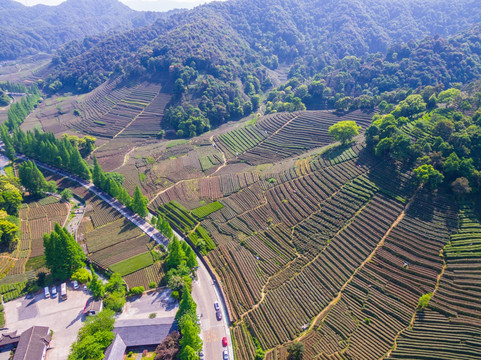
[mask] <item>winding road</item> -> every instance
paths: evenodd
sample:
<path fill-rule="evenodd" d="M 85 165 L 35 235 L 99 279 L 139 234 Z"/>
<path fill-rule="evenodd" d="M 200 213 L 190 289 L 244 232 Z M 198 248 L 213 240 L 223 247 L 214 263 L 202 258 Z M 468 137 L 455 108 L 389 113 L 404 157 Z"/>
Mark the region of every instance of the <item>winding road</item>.
<path fill-rule="evenodd" d="M 227 336 L 228 344 L 229 359 L 234 360 L 234 355 L 232 341 L 227 315 L 226 304 L 209 272 L 201 260 L 197 258 L 199 266 L 197 270 L 197 279 L 193 284 L 193 297 L 197 304 L 197 311 L 201 318 L 200 324 L 201 330 L 201 335 L 204 345 L 203 349 L 205 356 L 205 360 L 223 360 L 223 355 L 222 338 Z M 97 187 L 92 183 L 72 174 L 17 153 L 17 158 L 24 160 L 31 160 L 35 162 L 39 168 L 42 168 L 75 182 L 96 195 L 130 221 L 151 238 L 158 243 L 167 247 L 169 240 L 160 232 L 144 219 L 133 212 L 117 200 Z M 215 301 L 219 302 L 222 312 L 222 320 L 217 322 L 214 306 Z M 183 239 L 183 236 L 174 232 L 179 239 Z M 0 142 L 0 150 L 3 150 L 3 143 Z"/>

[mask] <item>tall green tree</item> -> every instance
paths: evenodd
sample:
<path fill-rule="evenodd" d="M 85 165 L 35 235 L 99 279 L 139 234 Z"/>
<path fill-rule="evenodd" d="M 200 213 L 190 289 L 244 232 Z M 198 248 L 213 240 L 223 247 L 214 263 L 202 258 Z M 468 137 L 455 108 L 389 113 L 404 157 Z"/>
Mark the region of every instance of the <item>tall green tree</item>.
<path fill-rule="evenodd" d="M 185 356 L 187 351 L 188 351 L 187 347 L 191 347 L 196 351 L 200 351 L 202 347 L 202 341 L 198 335 L 198 329 L 192 320 L 188 316 L 183 323 L 181 328 L 182 338 L 180 341 L 181 349 L 180 353 L 181 359 Z"/>
<path fill-rule="evenodd" d="M 90 268 L 92 276 L 92 277 L 91 281 L 87 284 L 88 288 L 91 292 L 93 297 L 97 299 L 102 299 L 105 295 L 105 287 L 102 282 L 101 280 L 95 272 L 91 264 Z"/>
<path fill-rule="evenodd" d="M 54 277 L 62 281 L 69 279 L 75 271 L 85 266 L 85 255 L 80 246 L 69 232 L 57 223 L 56 222 L 54 230 L 51 234 L 45 234 L 43 239 L 44 243 L 46 264 Z"/>
<path fill-rule="evenodd" d="M 29 160 L 19 165 L 19 176 L 21 183 L 32 195 L 37 196 L 44 196 L 46 191 L 48 190 L 48 184 L 45 178 L 36 165 L 33 161 Z"/>
<path fill-rule="evenodd" d="M 187 315 L 193 317 L 193 319 L 195 319 L 197 306 L 191 295 L 190 291 L 188 289 L 184 289 L 181 300 L 179 304 L 179 308 L 176 314 L 176 319 L 178 320 L 183 317 Z"/>
<path fill-rule="evenodd" d="M 180 242 L 177 237 L 174 237 L 170 242 L 168 246 L 169 253 L 166 260 L 166 266 L 168 270 L 173 269 L 175 269 L 179 267 L 183 264 L 185 263 L 185 253 L 182 247 Z"/>
<path fill-rule="evenodd" d="M 147 206 L 148 200 L 142 193 L 139 187 L 137 185 L 135 189 L 131 207 L 132 207 L 132 210 L 140 216 L 143 217 L 147 216 L 148 212 Z"/>

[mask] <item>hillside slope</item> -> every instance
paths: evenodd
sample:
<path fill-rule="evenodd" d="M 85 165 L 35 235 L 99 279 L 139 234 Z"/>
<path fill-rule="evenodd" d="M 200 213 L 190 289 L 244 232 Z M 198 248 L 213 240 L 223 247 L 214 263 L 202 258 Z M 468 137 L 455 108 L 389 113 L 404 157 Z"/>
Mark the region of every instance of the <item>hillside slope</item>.
<path fill-rule="evenodd" d="M 143 12 L 137 12 L 116 0 L 68 0 L 57 6 L 38 5 L 29 7 L 12 0 L 1 0 L 0 5 L 0 60 L 13 59 L 40 51 L 49 52 L 70 41 L 111 30 L 124 31 L 149 24 L 159 17 L 159 13 Z"/>

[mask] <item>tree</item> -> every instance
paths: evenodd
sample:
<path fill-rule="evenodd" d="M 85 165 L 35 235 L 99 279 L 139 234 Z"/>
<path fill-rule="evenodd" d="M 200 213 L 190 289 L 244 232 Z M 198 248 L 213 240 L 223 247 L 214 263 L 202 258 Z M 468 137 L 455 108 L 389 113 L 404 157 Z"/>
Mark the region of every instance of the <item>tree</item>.
<path fill-rule="evenodd" d="M 131 207 L 132 207 L 132 210 L 140 216 L 143 217 L 147 216 L 148 212 L 147 206 L 148 200 L 141 192 L 139 187 L 137 185 L 135 189 Z"/>
<path fill-rule="evenodd" d="M 163 341 L 160 345 L 158 345 L 155 351 L 156 356 L 155 356 L 154 360 L 174 360 L 180 349 L 180 343 L 179 345 L 180 336 L 179 332 L 174 331 L 168 335 Z"/>
<path fill-rule="evenodd" d="M 342 143 L 343 145 L 350 141 L 353 137 L 358 135 L 361 127 L 357 125 L 355 121 L 341 121 L 329 127 L 329 134 Z"/>
<path fill-rule="evenodd" d="M 447 141 L 450 137 L 454 130 L 454 125 L 452 121 L 448 119 L 440 119 L 436 124 L 434 128 L 433 133 L 434 135 L 439 136 L 444 140 Z"/>
<path fill-rule="evenodd" d="M 185 346 L 185 347 L 181 349 L 180 354 L 180 360 L 200 360 L 198 352 L 195 349 L 188 345 Z M 182 339 L 181 342 L 182 344 Z"/>
<path fill-rule="evenodd" d="M 198 335 L 198 328 L 191 318 L 187 317 L 183 322 L 181 328 L 182 338 L 180 341 L 181 350 L 180 354 L 182 360 L 182 354 L 186 355 L 186 347 L 190 347 L 196 351 L 200 351 L 202 347 L 202 341 Z"/>
<path fill-rule="evenodd" d="M 433 293 L 428 293 L 421 296 L 418 302 L 418 307 L 421 311 L 422 310 L 427 307 L 432 297 Z"/>
<path fill-rule="evenodd" d="M 182 298 L 179 304 L 179 308 L 176 314 L 176 319 L 178 320 L 184 316 L 188 315 L 189 316 L 193 316 L 194 319 L 196 316 L 196 312 L 197 306 L 191 295 L 190 291 L 188 289 L 184 289 L 183 293 L 182 294 Z"/>
<path fill-rule="evenodd" d="M 15 179 L 10 179 L 3 175 L 0 175 L 0 210 L 4 210 L 10 215 L 16 216 L 18 214 L 18 210 L 23 200 L 22 194 L 18 187 L 18 185 Z"/>
<path fill-rule="evenodd" d="M 92 266 L 90 266 L 92 277 L 91 281 L 87 284 L 88 288 L 91 292 L 93 297 L 97 299 L 100 299 L 104 297 L 105 293 L 105 287 L 102 282 L 98 276 L 95 272 Z"/>
<path fill-rule="evenodd" d="M 409 148 L 411 144 L 411 140 L 410 140 L 409 136 L 408 136 L 404 134 L 400 134 L 394 138 L 391 149 L 392 155 L 395 159 L 400 160 L 406 159 L 410 154 Z"/>
<path fill-rule="evenodd" d="M 10 250 L 14 249 L 18 241 L 18 237 L 17 234 L 19 229 L 17 225 L 5 219 L 0 219 L 0 243 L 2 249 Z"/>
<path fill-rule="evenodd" d="M 174 237 L 168 246 L 169 253 L 166 260 L 166 266 L 168 270 L 178 268 L 185 260 L 185 253 L 177 237 Z"/>
<path fill-rule="evenodd" d="M 47 181 L 34 162 L 29 160 L 19 165 L 19 177 L 22 185 L 26 188 L 28 192 L 35 196 L 44 196 L 47 190 L 48 186 Z"/>
<path fill-rule="evenodd" d="M 397 118 L 405 116 L 411 118 L 416 115 L 426 110 L 426 104 L 423 99 L 421 95 L 417 94 L 413 94 L 408 96 L 405 100 L 401 101 L 392 113 Z"/>
<path fill-rule="evenodd" d="M 464 196 L 470 193 L 471 193 L 472 189 L 470 186 L 469 180 L 468 179 L 464 177 L 460 177 L 455 180 L 451 183 L 451 188 L 454 193 L 459 196 Z"/>
<path fill-rule="evenodd" d="M 73 273 L 71 279 L 74 280 L 75 280 L 82 284 L 87 283 L 92 280 L 92 275 L 88 270 L 84 268 L 80 268 Z"/>
<path fill-rule="evenodd" d="M 301 360 L 303 359 L 303 355 L 305 351 L 305 347 L 304 343 L 300 342 L 297 342 L 290 344 L 287 349 L 288 353 L 288 360 Z"/>
<path fill-rule="evenodd" d="M 72 191 L 69 189 L 64 189 L 61 193 L 61 195 L 62 199 L 66 201 L 70 201 L 70 200 L 73 196 Z"/>
<path fill-rule="evenodd" d="M 110 344 L 114 338 L 113 328 L 114 320 L 114 312 L 108 310 L 104 310 L 96 315 L 87 318 L 83 326 L 79 331 L 78 338 L 76 342 L 71 347 L 71 352 L 67 360 L 99 360 L 103 359 L 105 350 Z"/>
<path fill-rule="evenodd" d="M 421 184 L 428 184 L 430 188 L 434 189 L 440 184 L 441 184 L 444 179 L 444 175 L 443 175 L 438 171 L 434 169 L 432 165 L 424 164 L 413 170 L 416 177 Z"/>
<path fill-rule="evenodd" d="M 389 137 L 390 138 L 385 138 L 380 141 L 379 142 L 376 146 L 375 149 L 375 155 L 377 156 L 381 156 L 388 153 L 391 149 L 393 145 L 393 139 Z"/>
<path fill-rule="evenodd" d="M 453 152 L 445 159 L 443 167 L 445 172 L 448 177 L 451 176 L 455 176 L 455 174 L 459 171 L 461 163 L 461 161 L 455 152 Z"/>
<path fill-rule="evenodd" d="M 54 230 L 51 234 L 45 234 L 43 239 L 45 251 L 46 265 L 51 271 L 52 275 L 56 278 L 62 281 L 69 279 L 75 271 L 85 266 L 85 255 L 80 246 L 66 229 L 61 227 L 56 222 Z"/>

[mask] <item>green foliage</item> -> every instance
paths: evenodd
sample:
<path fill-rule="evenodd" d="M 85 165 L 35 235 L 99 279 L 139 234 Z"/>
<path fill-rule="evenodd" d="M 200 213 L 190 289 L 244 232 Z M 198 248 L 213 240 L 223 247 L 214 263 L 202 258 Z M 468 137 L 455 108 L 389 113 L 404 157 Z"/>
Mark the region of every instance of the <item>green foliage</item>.
<path fill-rule="evenodd" d="M 288 360 L 302 360 L 305 350 L 305 344 L 299 341 L 290 344 L 287 349 L 288 355 Z"/>
<path fill-rule="evenodd" d="M 0 174 L 0 210 L 4 210 L 7 214 L 15 216 L 18 214 L 18 210 L 23 200 L 22 194 L 19 188 L 18 179 L 14 178 L 10 178 Z"/>
<path fill-rule="evenodd" d="M 23 185 L 28 192 L 35 196 L 45 196 L 49 186 L 45 178 L 38 168 L 36 164 L 32 161 L 28 160 L 29 161 L 24 162 L 19 165 L 18 171 L 21 184 Z"/>
<path fill-rule="evenodd" d="M 134 296 L 142 295 L 145 290 L 143 286 L 138 286 L 140 287 L 134 287 L 130 289 L 129 294 L 129 295 Z"/>
<path fill-rule="evenodd" d="M 79 332 L 77 340 L 71 347 L 71 351 L 68 360 L 99 360 L 103 359 L 105 350 L 113 340 L 115 336 L 112 331 L 115 320 L 113 311 L 107 309 L 94 316 L 87 317 L 83 326 Z"/>
<path fill-rule="evenodd" d="M 63 200 L 68 201 L 73 197 L 73 194 L 71 190 L 67 188 L 60 193 L 60 194 Z"/>
<path fill-rule="evenodd" d="M 343 145 L 350 141 L 353 137 L 358 135 L 361 127 L 357 125 L 355 121 L 341 121 L 329 127 L 329 134 L 342 143 Z"/>
<path fill-rule="evenodd" d="M 22 98 L 22 100 L 11 105 L 8 111 L 8 117 L 5 124 L 11 132 L 12 131 L 18 128 L 22 124 L 24 120 L 28 115 L 35 107 L 39 101 L 41 96 L 37 88 L 33 87 L 29 90 L 29 94 L 25 97 Z"/>
<path fill-rule="evenodd" d="M 147 197 L 143 196 L 142 192 L 138 186 L 136 186 L 134 193 L 132 204 L 131 206 L 132 210 L 140 216 L 143 217 L 147 216 L 148 212 L 147 206 L 148 202 L 148 201 Z"/>
<path fill-rule="evenodd" d="M 85 255 L 81 247 L 67 230 L 56 223 L 54 230 L 51 234 L 45 234 L 43 239 L 45 251 L 46 264 L 55 278 L 64 281 L 71 278 L 72 274 L 77 270 L 85 266 Z"/>
<path fill-rule="evenodd" d="M 431 165 L 424 164 L 414 169 L 414 173 L 416 177 L 421 184 L 427 184 L 432 189 L 433 189 L 440 185 L 444 179 L 444 175 L 443 175 Z"/>
<path fill-rule="evenodd" d="M 105 295 L 105 287 L 102 282 L 102 281 L 95 272 L 92 266 L 90 266 L 91 273 L 92 277 L 91 281 L 87 283 L 87 286 L 91 293 L 94 298 L 99 299 L 103 298 Z"/>
<path fill-rule="evenodd" d="M 10 251 L 14 249 L 18 242 L 18 233 L 19 229 L 17 225 L 6 219 L 0 219 L 0 248 L 4 250 Z"/>
<path fill-rule="evenodd" d="M 79 281 L 77 282 L 83 284 L 87 283 L 92 280 L 92 274 L 85 268 L 80 268 L 73 273 L 71 279 L 74 280 Z"/>
<path fill-rule="evenodd" d="M 112 310 L 116 312 L 121 312 L 125 303 L 126 289 L 125 284 L 120 273 L 114 272 L 110 277 L 108 282 L 105 287 L 106 292 L 106 296 L 104 300 L 104 304 L 105 308 Z"/>
<path fill-rule="evenodd" d="M 90 179 L 90 172 L 87 163 L 81 157 L 78 146 L 72 144 L 68 137 L 62 137 L 62 139 L 57 139 L 53 133 L 42 133 L 36 128 L 33 132 L 27 131 L 25 134 L 21 129 L 17 129 L 11 136 L 2 129 L 1 134 L 2 140 L 6 143 L 10 143 L 14 146 L 15 151 L 59 168 L 65 169 L 75 174 L 84 179 Z"/>
<path fill-rule="evenodd" d="M 176 269 L 185 264 L 186 260 L 185 250 L 183 249 L 180 242 L 175 235 L 170 242 L 168 246 L 169 252 L 165 262 L 167 270 Z"/>
<path fill-rule="evenodd" d="M 423 295 L 422 295 L 419 300 L 418 303 L 418 309 L 423 310 L 428 306 L 431 299 L 433 295 L 433 293 L 427 293 Z"/>

